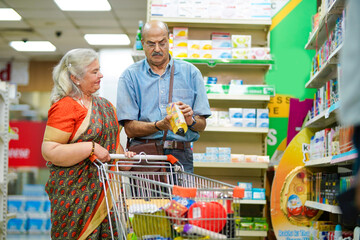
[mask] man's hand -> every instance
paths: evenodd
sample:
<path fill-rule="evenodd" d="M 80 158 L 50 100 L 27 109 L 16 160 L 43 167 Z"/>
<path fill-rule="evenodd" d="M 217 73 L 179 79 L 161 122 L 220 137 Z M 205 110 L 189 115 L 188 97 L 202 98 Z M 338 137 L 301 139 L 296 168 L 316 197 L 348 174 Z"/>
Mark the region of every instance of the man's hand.
<path fill-rule="evenodd" d="M 193 123 L 193 119 L 192 118 L 194 113 L 191 107 L 191 106 L 188 105 L 180 101 L 176 102 L 176 103 L 179 107 L 179 108 L 182 112 L 183 114 L 187 125 L 191 125 Z"/>
<path fill-rule="evenodd" d="M 172 115 L 167 115 L 165 118 L 159 121 L 157 121 L 156 126 L 163 131 L 166 130 L 172 130 L 172 128 L 170 122 Z"/>

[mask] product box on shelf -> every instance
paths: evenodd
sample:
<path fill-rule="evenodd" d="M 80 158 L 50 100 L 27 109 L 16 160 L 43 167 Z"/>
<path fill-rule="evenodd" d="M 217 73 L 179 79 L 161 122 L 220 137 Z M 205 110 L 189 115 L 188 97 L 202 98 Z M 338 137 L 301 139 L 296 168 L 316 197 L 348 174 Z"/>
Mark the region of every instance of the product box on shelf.
<path fill-rule="evenodd" d="M 234 95 L 265 95 L 274 96 L 275 94 L 275 90 L 274 86 L 264 85 L 230 85 L 229 88 L 229 94 Z"/>
<path fill-rule="evenodd" d="M 251 35 L 233 35 L 231 36 L 232 44 L 232 48 L 250 48 L 251 46 Z"/>
<path fill-rule="evenodd" d="M 263 48 L 257 47 L 259 48 L 250 48 L 250 50 L 249 59 L 260 60 L 269 60 L 271 59 L 270 54 L 270 48 Z"/>
<path fill-rule="evenodd" d="M 255 119 L 256 117 L 256 110 L 258 109 L 252 108 L 243 108 L 242 111 L 243 114 L 242 115 L 244 119 Z"/>
<path fill-rule="evenodd" d="M 15 218 L 9 219 L 7 226 L 7 233 L 12 234 L 22 234 L 26 233 L 26 231 L 27 217 L 25 213 L 18 213 Z"/>
<path fill-rule="evenodd" d="M 229 85 L 217 84 L 206 84 L 205 87 L 207 94 L 228 94 L 229 92 Z"/>
<path fill-rule="evenodd" d="M 45 233 L 47 230 L 46 226 L 49 218 L 48 214 L 44 214 L 34 213 L 28 215 L 27 228 L 28 233 L 31 234 L 36 234 Z"/>
<path fill-rule="evenodd" d="M 256 109 L 257 113 L 256 114 L 256 127 L 269 127 L 269 110 L 267 109 Z"/>
<path fill-rule="evenodd" d="M 251 190 L 252 190 L 252 182 L 238 182 L 237 185 L 238 186 L 241 188 L 243 188 L 246 190 L 244 191 Z"/>
<path fill-rule="evenodd" d="M 177 39 L 188 39 L 188 28 L 182 27 L 175 27 L 174 26 L 173 31 L 174 40 Z"/>
<path fill-rule="evenodd" d="M 250 48 L 232 48 L 231 53 L 232 51 L 232 58 L 237 59 L 239 59 L 244 60 L 252 58 L 251 57 L 251 53 L 250 55 L 251 52 Z"/>
<path fill-rule="evenodd" d="M 212 110 L 211 113 L 212 113 L 211 116 L 209 116 L 206 120 L 206 122 L 208 126 L 218 126 L 218 111 L 216 111 Z"/>
<path fill-rule="evenodd" d="M 213 49 L 212 52 L 212 58 L 215 59 L 223 59 L 232 58 L 232 53 L 231 49 Z"/>
<path fill-rule="evenodd" d="M 187 39 L 183 39 L 179 38 L 181 39 L 174 39 L 173 43 L 173 47 L 176 48 L 188 48 L 188 41 Z"/>
<path fill-rule="evenodd" d="M 218 123 L 220 126 L 229 127 L 231 126 L 230 118 L 229 115 L 229 111 L 218 111 Z"/>
<path fill-rule="evenodd" d="M 252 197 L 253 200 L 265 200 L 265 189 L 263 188 L 253 188 L 252 191 L 253 194 Z"/>
<path fill-rule="evenodd" d="M 229 108 L 230 121 L 232 125 L 238 127 L 242 127 L 243 125 L 243 109 L 241 108 Z"/>
<path fill-rule="evenodd" d="M 173 48 L 173 56 L 176 58 L 187 58 L 188 56 L 188 52 L 187 48 Z"/>

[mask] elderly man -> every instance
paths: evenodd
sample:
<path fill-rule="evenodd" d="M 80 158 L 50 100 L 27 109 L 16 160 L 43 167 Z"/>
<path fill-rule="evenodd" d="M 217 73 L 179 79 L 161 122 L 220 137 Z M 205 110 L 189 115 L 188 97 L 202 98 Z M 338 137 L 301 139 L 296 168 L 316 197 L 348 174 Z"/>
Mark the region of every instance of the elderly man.
<path fill-rule="evenodd" d="M 165 132 L 168 130 L 164 144 L 164 154 L 173 154 L 183 165 L 186 172 L 193 172 L 193 155 L 190 143 L 199 139 L 199 132 L 204 130 L 206 126 L 206 119 L 211 113 L 201 73 L 195 66 L 187 62 L 173 59 L 169 53 L 169 29 L 165 23 L 158 21 L 150 21 L 145 24 L 142 31 L 142 43 L 146 58 L 135 63 L 125 70 L 119 80 L 118 88 L 117 109 L 119 123 L 125 127 L 125 132 L 130 139 L 131 137 L 130 146 L 150 142 L 161 142 Z M 189 129 L 184 136 L 174 134 L 171 130 L 170 120 L 171 116 L 167 115 L 166 108 L 168 102 L 170 78 L 171 77 L 172 67 L 174 67 L 173 80 L 173 90 L 172 101 L 177 103 L 184 116 Z"/>

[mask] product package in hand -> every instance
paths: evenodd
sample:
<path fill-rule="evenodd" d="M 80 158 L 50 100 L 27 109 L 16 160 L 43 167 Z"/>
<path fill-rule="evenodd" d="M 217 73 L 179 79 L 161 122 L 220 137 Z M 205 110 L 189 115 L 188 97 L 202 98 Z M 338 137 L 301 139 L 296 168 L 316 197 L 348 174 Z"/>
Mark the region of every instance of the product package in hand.
<path fill-rule="evenodd" d="M 176 103 L 169 103 L 166 109 L 168 115 L 172 115 L 172 117 L 170 121 L 170 123 L 172 127 L 172 131 L 176 134 L 181 136 L 185 136 L 186 131 L 187 133 L 188 128 L 183 114 Z"/>

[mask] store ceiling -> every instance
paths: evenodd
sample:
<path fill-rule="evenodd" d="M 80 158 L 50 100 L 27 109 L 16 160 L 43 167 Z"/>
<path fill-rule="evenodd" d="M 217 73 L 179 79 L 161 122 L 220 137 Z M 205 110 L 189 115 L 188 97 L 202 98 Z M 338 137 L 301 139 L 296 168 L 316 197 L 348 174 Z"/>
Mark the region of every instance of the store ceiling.
<path fill-rule="evenodd" d="M 133 45 L 138 27 L 138 20 L 146 21 L 146 0 L 108 0 L 112 8 L 111 11 L 103 12 L 65 12 L 60 10 L 53 0 L 0 0 L 0 8 L 12 8 L 23 17 L 21 21 L 0 21 L 0 60 L 16 59 L 21 60 L 25 59 L 29 60 L 46 61 L 58 60 L 65 53 L 69 50 L 75 48 L 91 47 L 97 50 L 104 47 L 90 45 L 83 39 L 84 34 L 92 33 L 127 33 L 131 41 L 130 47 Z M 35 40 L 50 41 L 58 49 L 54 52 L 48 52 L 44 53 L 38 52 L 18 52 L 9 46 L 9 41 L 18 41 L 20 40 Z M 109 48 L 116 48 L 117 46 L 106 47 Z"/>

